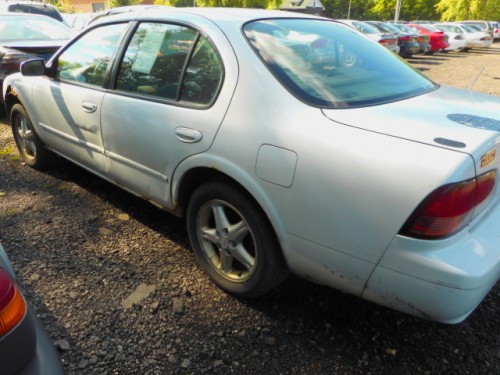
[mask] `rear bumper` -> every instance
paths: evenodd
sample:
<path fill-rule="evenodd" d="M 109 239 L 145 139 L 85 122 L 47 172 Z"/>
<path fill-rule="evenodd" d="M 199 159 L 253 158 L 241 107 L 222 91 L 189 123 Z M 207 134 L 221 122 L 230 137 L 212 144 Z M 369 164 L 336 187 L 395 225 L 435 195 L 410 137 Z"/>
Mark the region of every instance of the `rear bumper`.
<path fill-rule="evenodd" d="M 65 374 L 59 354 L 53 344 L 41 322 L 30 308 L 30 313 L 33 318 L 36 334 L 36 351 L 34 356 L 32 359 L 17 375 L 43 375 L 47 374 L 54 375 L 63 375 Z"/>
<path fill-rule="evenodd" d="M 492 41 L 469 41 L 466 43 L 466 47 L 469 48 L 487 48 L 491 46 L 492 45 Z"/>
<path fill-rule="evenodd" d="M 449 239 L 437 241 L 426 241 L 397 236 L 391 244 L 372 274 L 362 295 L 364 298 L 398 310 L 431 320 L 447 323 L 457 323 L 463 320 L 474 310 L 500 278 L 500 209 L 498 202 L 495 207 L 470 228 Z"/>

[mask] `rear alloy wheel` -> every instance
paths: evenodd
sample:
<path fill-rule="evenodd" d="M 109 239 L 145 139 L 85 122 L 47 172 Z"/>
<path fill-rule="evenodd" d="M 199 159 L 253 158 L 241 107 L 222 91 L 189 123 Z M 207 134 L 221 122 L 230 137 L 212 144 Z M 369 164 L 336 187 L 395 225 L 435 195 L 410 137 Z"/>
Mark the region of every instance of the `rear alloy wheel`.
<path fill-rule="evenodd" d="M 45 146 L 36 133 L 32 123 L 24 107 L 20 103 L 13 106 L 11 113 L 11 120 L 13 135 L 20 154 L 24 162 L 35 169 L 42 169 L 48 166 L 53 155 Z"/>
<path fill-rule="evenodd" d="M 232 294 L 243 297 L 254 297 L 264 294 L 273 288 L 283 280 L 288 273 L 276 237 L 263 213 L 249 197 L 237 188 L 221 182 L 210 182 L 197 189 L 191 198 L 188 209 L 187 222 L 189 237 L 194 252 L 200 264 L 216 284 L 224 290 Z"/>

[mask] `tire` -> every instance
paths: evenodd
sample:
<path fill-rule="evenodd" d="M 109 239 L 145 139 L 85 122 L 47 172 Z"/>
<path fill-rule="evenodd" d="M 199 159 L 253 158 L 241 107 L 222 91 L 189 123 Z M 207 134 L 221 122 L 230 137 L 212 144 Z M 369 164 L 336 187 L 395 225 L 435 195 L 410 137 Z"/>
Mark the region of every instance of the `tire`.
<path fill-rule="evenodd" d="M 187 218 L 187 225 L 190 242 L 199 263 L 214 283 L 227 292 L 239 297 L 256 297 L 266 293 L 283 281 L 288 273 L 276 236 L 267 219 L 251 198 L 239 189 L 229 184 L 217 181 L 213 181 L 200 186 L 193 194 L 188 205 Z"/>
<path fill-rule="evenodd" d="M 11 120 L 13 136 L 18 149 L 23 161 L 31 167 L 40 170 L 48 167 L 51 163 L 54 155 L 48 150 L 38 136 L 28 115 L 24 107 L 20 104 L 15 104 L 11 111 Z"/>

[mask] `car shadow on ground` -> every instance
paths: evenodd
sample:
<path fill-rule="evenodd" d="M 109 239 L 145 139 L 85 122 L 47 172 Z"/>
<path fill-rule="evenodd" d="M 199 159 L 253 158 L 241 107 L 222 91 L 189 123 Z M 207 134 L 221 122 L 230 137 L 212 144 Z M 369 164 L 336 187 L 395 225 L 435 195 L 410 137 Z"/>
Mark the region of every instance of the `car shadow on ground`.
<path fill-rule="evenodd" d="M 434 55 L 414 55 L 410 58 L 406 61 L 413 64 L 432 65 L 439 65 L 448 60 L 448 56 L 444 55 L 440 56 L 441 55 L 432 54 Z"/>
<path fill-rule="evenodd" d="M 347 294 L 291 276 L 277 288 L 264 296 L 250 300 L 228 297 L 237 304 L 242 304 L 263 314 L 273 322 L 266 330 L 266 340 L 272 345 L 278 345 L 283 338 L 295 340 L 298 346 L 307 350 L 301 354 L 311 356 L 311 361 L 322 359 L 326 356 L 332 356 L 332 362 L 341 345 L 343 352 L 350 352 L 353 356 L 353 366 L 363 358 L 371 367 L 374 363 L 389 364 L 393 370 L 409 371 L 406 367 L 417 354 L 426 358 L 421 368 L 442 373 L 453 368 L 454 359 L 462 363 L 469 352 L 478 353 L 470 349 L 471 345 L 487 346 L 484 341 L 487 330 L 485 321 L 486 311 L 492 308 L 491 302 L 498 294 L 498 286 L 476 311 L 463 323 L 451 326 L 427 321 L 388 309 Z M 71 182 L 126 213 L 145 226 L 185 248 L 189 248 L 184 221 L 164 212 L 144 201 L 67 162 L 61 162 L 62 166 L 47 172 L 56 179 Z M 484 351 L 484 361 L 495 361 L 496 346 L 491 342 L 490 350 Z"/>

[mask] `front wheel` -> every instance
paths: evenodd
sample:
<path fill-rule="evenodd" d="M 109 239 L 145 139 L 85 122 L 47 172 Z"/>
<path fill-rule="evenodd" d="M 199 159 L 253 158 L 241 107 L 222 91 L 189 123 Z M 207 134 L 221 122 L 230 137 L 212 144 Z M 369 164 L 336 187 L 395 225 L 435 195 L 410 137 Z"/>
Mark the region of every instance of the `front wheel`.
<path fill-rule="evenodd" d="M 20 104 L 15 104 L 11 111 L 11 118 L 12 130 L 15 142 L 22 158 L 25 163 L 36 169 L 42 169 L 46 167 L 50 164 L 53 155 L 45 146 L 38 136 L 28 115 L 24 107 Z"/>
<path fill-rule="evenodd" d="M 284 279 L 288 272 L 279 247 L 278 241 L 265 216 L 257 206 L 255 202 L 239 189 L 231 185 L 220 182 L 210 182 L 198 188 L 194 193 L 189 203 L 187 215 L 187 224 L 190 241 L 194 252 L 200 264 L 214 282 L 225 291 L 240 297 L 254 297 L 264 294 L 276 286 Z"/>

